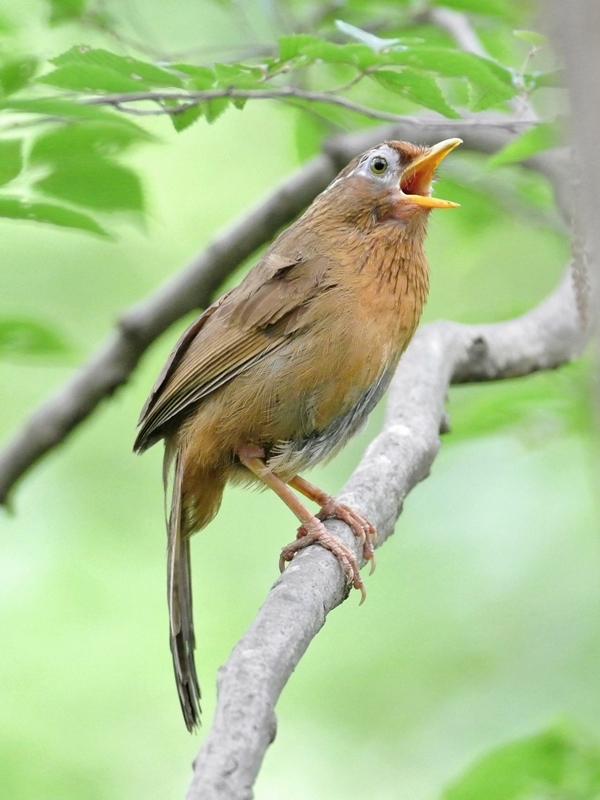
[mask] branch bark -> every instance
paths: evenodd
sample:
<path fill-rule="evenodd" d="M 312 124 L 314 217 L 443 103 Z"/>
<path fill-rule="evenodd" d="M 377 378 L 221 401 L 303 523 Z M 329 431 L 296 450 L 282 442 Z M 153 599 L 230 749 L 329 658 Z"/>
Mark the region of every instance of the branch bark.
<path fill-rule="evenodd" d="M 404 139 L 430 143 L 456 136 L 463 139 L 467 149 L 488 153 L 494 152 L 525 130 L 529 123 L 504 117 L 480 116 L 475 120 L 441 120 L 434 118 L 405 118 L 401 123 L 383 126 L 337 137 L 327 142 L 323 154 L 312 159 L 240 219 L 224 230 L 186 267 L 149 296 L 124 313 L 117 328 L 70 380 L 37 409 L 0 454 L 0 504 L 7 504 L 11 490 L 36 462 L 65 439 L 73 429 L 91 414 L 102 400 L 127 381 L 149 345 L 174 322 L 191 311 L 208 305 L 214 293 L 226 276 L 302 211 L 352 157 L 385 139 Z M 555 155 L 541 154 L 528 162 L 529 166 L 542 170 L 558 185 L 560 181 L 561 159 Z"/>

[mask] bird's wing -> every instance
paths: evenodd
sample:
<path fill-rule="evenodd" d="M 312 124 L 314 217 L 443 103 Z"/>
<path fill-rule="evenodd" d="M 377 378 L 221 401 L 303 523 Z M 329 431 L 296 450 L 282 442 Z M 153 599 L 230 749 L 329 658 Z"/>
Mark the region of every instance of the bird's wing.
<path fill-rule="evenodd" d="M 334 285 L 330 275 L 329 260 L 323 257 L 303 258 L 287 258 L 268 252 L 242 283 L 217 300 L 185 331 L 172 352 L 148 398 L 139 420 L 140 430 L 134 446 L 135 450 L 144 450 L 163 436 L 164 426 L 186 410 L 279 347 L 306 323 L 306 316 L 314 296 Z"/>

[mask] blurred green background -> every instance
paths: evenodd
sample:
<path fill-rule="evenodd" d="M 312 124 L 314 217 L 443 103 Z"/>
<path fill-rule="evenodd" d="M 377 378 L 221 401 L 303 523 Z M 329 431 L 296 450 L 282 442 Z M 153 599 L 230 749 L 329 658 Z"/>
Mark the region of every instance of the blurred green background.
<path fill-rule="evenodd" d="M 589 364 L 585 361 L 519 381 L 452 389 L 449 402 L 452 426 L 429 478 L 410 494 L 395 535 L 381 551 L 364 607 L 353 597 L 333 613 L 290 680 L 278 706 L 279 729 L 255 788 L 258 800 L 329 800 L 358 796 L 375 799 L 434 800 L 485 752 L 565 720 L 600 737 L 600 561 L 597 460 L 588 407 Z M 278 549 L 294 536 L 295 521 L 274 496 L 229 489 L 219 516 L 193 543 L 198 669 L 203 690 L 204 727 L 196 737 L 186 733 L 177 701 L 168 649 L 160 446 L 139 459 L 131 454 L 136 418 L 151 385 L 186 319 L 153 346 L 132 381 L 28 476 L 14 497 L 15 515 L 0 517 L 0 798 L 8 800 L 182 798 L 190 776 L 190 763 L 213 717 L 216 672 L 252 619 L 277 574 Z M 64 356 L 0 360 L 0 431 L 5 437 L 96 348 L 122 311 L 180 268 L 225 224 L 266 193 L 304 159 L 316 123 L 296 110 L 265 103 L 226 113 L 213 127 L 201 122 L 177 136 L 166 118 L 146 123 L 160 141 L 139 147 L 123 160 L 142 175 L 148 210 L 146 222 L 115 220 L 116 241 L 29 223 L 1 219 L 0 316 L 36 319 L 58 330 L 71 347 Z M 531 223 L 461 181 L 461 167 L 483 171 L 484 160 L 459 153 L 437 194 L 463 203 L 460 212 L 432 214 L 428 243 L 432 289 L 424 318 L 493 322 L 524 311 L 543 298 L 555 284 L 569 255 L 568 240 L 549 225 Z M 123 25 L 168 50 L 238 43 L 243 36 L 219 3 L 126 0 L 119 9 Z M 2 1 L 0 13 L 15 25 L 19 46 L 51 57 L 77 42 L 98 42 L 98 33 L 72 25 L 49 29 L 46 3 Z M 311 478 L 330 491 L 339 490 L 379 426 L 380 408 L 365 431 L 331 465 L 314 471 Z M 546 187 L 514 168 L 498 178 L 536 198 L 538 218 L 549 213 Z"/>

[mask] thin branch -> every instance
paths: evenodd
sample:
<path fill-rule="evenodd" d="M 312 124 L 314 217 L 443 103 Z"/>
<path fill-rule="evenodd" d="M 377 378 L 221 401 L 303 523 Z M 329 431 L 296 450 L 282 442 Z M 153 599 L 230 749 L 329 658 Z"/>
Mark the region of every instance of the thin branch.
<path fill-rule="evenodd" d="M 463 138 L 466 148 L 486 153 L 495 152 L 525 128 L 523 122 L 489 117 L 474 124 L 469 120 L 448 120 L 405 118 L 400 125 L 383 126 L 337 137 L 327 142 L 324 154 L 311 160 L 241 218 L 223 231 L 186 267 L 145 299 L 124 313 L 117 328 L 70 380 L 40 406 L 0 453 L 0 504 L 7 504 L 11 490 L 35 463 L 64 440 L 74 428 L 91 414 L 102 400 L 127 381 L 145 351 L 155 339 L 177 320 L 194 309 L 206 307 L 220 284 L 235 268 L 274 236 L 280 228 L 299 214 L 353 156 L 386 139 L 404 139 L 428 143 L 455 136 Z M 560 159 L 542 154 L 529 162 L 559 182 Z"/>
<path fill-rule="evenodd" d="M 393 531 L 404 500 L 411 489 L 427 475 L 440 447 L 439 431 L 446 429 L 445 400 L 450 382 L 482 381 L 519 376 L 558 366 L 579 353 L 589 333 L 581 329 L 568 271 L 556 292 L 534 310 L 509 322 L 487 325 L 470 326 L 447 322 L 430 323 L 419 330 L 402 358 L 391 388 L 383 430 L 374 440 L 338 498 L 354 507 L 377 524 L 379 547 Z M 217 705 L 213 723 L 195 761 L 193 779 L 185 800 L 251 800 L 253 785 L 265 753 L 277 730 L 274 708 L 284 685 L 329 613 L 346 598 L 343 576 L 335 559 L 320 547 L 310 547 L 299 555 L 276 582 L 247 632 L 238 642 L 225 666 L 219 672 Z M 359 555 L 356 538 L 343 523 L 329 519 L 326 527 Z"/>
<path fill-rule="evenodd" d="M 176 115 L 190 107 L 206 101 L 225 98 L 250 100 L 255 99 L 274 99 L 282 100 L 291 99 L 335 105 L 355 113 L 374 119 L 402 123 L 406 118 L 405 116 L 366 107 L 347 98 L 326 92 L 319 92 L 306 90 L 293 86 L 279 88 L 257 89 L 240 89 L 233 87 L 196 91 L 147 91 L 107 94 L 84 98 L 82 102 L 97 105 L 110 105 L 124 112 L 139 116 Z M 131 108 L 128 103 L 153 102 L 159 104 L 159 108 L 151 109 Z M 186 104 L 182 106 L 161 105 L 166 101 L 180 101 Z M 476 126 L 482 124 L 476 116 L 468 120 L 468 124 Z M 513 127 L 517 120 L 510 118 L 506 125 Z M 440 117 L 437 124 L 444 127 L 446 120 Z"/>

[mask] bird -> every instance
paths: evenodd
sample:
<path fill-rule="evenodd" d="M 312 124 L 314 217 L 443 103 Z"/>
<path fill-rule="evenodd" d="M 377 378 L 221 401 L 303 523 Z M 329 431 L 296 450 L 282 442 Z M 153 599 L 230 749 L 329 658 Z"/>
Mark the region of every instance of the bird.
<path fill-rule="evenodd" d="M 301 477 L 300 472 L 335 455 L 363 424 L 384 393 L 417 326 L 429 287 L 428 266 L 424 246 L 429 211 L 459 205 L 431 195 L 436 167 L 462 140 L 452 137 L 432 146 L 387 140 L 354 158 L 291 226 L 282 232 L 241 282 L 212 303 L 183 333 L 167 360 L 141 412 L 134 450 L 140 453 L 164 439 L 163 483 L 171 504 L 167 516 L 167 587 L 171 652 L 180 703 L 187 728 L 192 732 L 200 721 L 200 690 L 195 666 L 190 554 L 190 537 L 215 518 L 227 482 L 263 485 L 272 489 L 301 522 L 296 540 L 282 549 L 280 569 L 301 549 L 315 542 L 334 553 L 348 582 L 366 596 L 355 554 L 324 528 L 323 520 L 334 516 L 346 522 L 362 543 L 364 559 L 374 565 L 375 528 L 369 520 Z M 317 515 L 307 508 L 292 489 L 321 507 Z"/>

